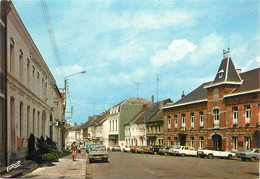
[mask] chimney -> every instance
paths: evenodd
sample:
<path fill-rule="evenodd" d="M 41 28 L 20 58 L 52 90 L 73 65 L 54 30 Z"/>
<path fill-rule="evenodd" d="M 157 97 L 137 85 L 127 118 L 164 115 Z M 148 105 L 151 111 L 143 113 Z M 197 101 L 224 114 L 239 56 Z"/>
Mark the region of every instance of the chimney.
<path fill-rule="evenodd" d="M 154 95 L 152 95 L 152 103 L 154 103 Z"/>
<path fill-rule="evenodd" d="M 236 69 L 238 74 L 241 74 L 242 73 L 242 69 Z"/>
<path fill-rule="evenodd" d="M 183 93 L 181 97 L 184 98 L 185 97 L 184 90 Z"/>

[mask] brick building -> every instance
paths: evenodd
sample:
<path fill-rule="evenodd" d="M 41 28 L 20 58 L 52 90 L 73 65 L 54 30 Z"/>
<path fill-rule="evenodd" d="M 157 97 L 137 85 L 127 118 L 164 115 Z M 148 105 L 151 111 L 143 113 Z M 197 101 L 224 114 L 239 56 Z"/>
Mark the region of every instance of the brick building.
<path fill-rule="evenodd" d="M 230 56 L 225 56 L 222 61 L 214 81 L 210 82 L 204 83 L 186 96 L 185 95 L 178 101 L 174 104 L 163 107 L 165 124 L 165 144 L 172 145 L 186 145 L 196 149 L 202 148 L 207 146 L 221 148 L 228 150 L 240 151 L 252 147 L 259 147 L 260 98 L 260 87 L 259 82 L 260 72 L 260 68 L 255 69 L 242 73 L 238 70 L 235 67 Z"/>

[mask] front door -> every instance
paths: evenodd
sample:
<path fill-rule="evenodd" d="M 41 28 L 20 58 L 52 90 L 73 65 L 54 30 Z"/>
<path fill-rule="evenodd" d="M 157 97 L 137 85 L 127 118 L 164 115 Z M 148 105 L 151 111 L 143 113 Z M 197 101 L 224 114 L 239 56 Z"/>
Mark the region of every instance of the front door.
<path fill-rule="evenodd" d="M 186 142 L 186 135 L 184 134 L 180 134 L 179 137 L 180 141 L 180 145 L 183 146 L 185 146 Z"/>
<path fill-rule="evenodd" d="M 220 148 L 222 148 L 222 137 L 220 135 L 216 134 L 212 136 L 213 143 L 213 147 Z"/>

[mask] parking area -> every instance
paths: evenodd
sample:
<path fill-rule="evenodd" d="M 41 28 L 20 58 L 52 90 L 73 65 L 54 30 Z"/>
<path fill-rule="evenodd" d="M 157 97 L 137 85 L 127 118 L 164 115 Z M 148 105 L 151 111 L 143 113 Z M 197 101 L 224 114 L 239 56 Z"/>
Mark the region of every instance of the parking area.
<path fill-rule="evenodd" d="M 210 159 L 195 157 L 166 156 L 162 155 L 137 154 L 133 153 L 117 152 L 109 152 L 109 163 L 97 162 L 89 164 L 87 170 L 87 176 L 95 178 L 123 178 L 127 177 L 132 178 L 160 178 L 164 177 L 179 178 L 203 177 L 206 178 L 210 177 L 221 178 L 259 178 L 259 162 L 250 162 L 248 161 L 244 162 L 239 159 Z"/>

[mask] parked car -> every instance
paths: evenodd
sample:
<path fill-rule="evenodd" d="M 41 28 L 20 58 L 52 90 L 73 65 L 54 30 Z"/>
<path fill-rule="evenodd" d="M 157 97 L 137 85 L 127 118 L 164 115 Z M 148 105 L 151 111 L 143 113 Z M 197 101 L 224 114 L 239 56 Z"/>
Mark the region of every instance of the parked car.
<path fill-rule="evenodd" d="M 164 146 L 166 147 L 161 147 L 158 152 L 158 154 L 163 155 L 168 155 L 168 152 L 170 148 L 170 146 Z"/>
<path fill-rule="evenodd" d="M 152 145 L 149 151 L 150 154 L 157 154 L 159 150 L 162 146 L 158 145 Z"/>
<path fill-rule="evenodd" d="M 254 162 L 255 160 L 259 160 L 260 157 L 259 150 L 260 149 L 254 148 L 250 149 L 248 149 L 242 152 L 238 152 L 237 155 L 237 157 L 242 159 L 242 161 L 250 160 L 250 161 Z"/>
<path fill-rule="evenodd" d="M 132 147 L 125 146 L 123 149 L 124 152 L 130 152 L 130 151 Z"/>
<path fill-rule="evenodd" d="M 202 158 L 206 157 L 210 159 L 214 157 L 226 158 L 231 159 L 237 154 L 227 151 L 225 151 L 222 149 L 217 148 L 213 147 L 206 147 L 202 149 L 200 149 L 198 150 L 197 155 Z"/>
<path fill-rule="evenodd" d="M 187 146 L 180 146 L 178 147 L 174 150 L 175 154 L 175 155 L 186 156 L 197 156 L 197 151 Z"/>
<path fill-rule="evenodd" d="M 114 145 L 111 150 L 112 151 L 119 151 L 120 152 L 121 151 L 121 147 L 117 145 Z"/>
<path fill-rule="evenodd" d="M 170 146 L 168 153 L 170 155 L 175 155 L 175 153 L 174 149 L 175 149 L 180 146 Z"/>
<path fill-rule="evenodd" d="M 137 145 L 133 147 L 129 150 L 133 153 L 135 153 L 135 152 L 138 146 Z"/>
<path fill-rule="evenodd" d="M 143 152 L 145 153 L 149 153 L 149 152 L 151 148 L 151 146 L 147 146 L 143 148 Z"/>
<path fill-rule="evenodd" d="M 108 162 L 108 153 L 105 146 L 103 145 L 93 145 L 95 146 L 91 146 L 89 150 L 88 159 L 89 159 L 89 163 L 92 163 L 93 161 L 100 160 L 107 162 Z"/>
<path fill-rule="evenodd" d="M 139 146 L 136 150 L 135 152 L 138 153 L 144 153 L 144 149 L 143 151 L 144 147 L 143 146 Z"/>
<path fill-rule="evenodd" d="M 87 144 L 86 149 L 86 151 L 88 154 L 91 147 L 97 145 L 95 144 Z"/>

